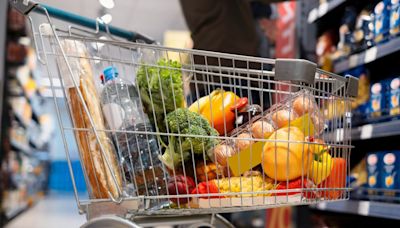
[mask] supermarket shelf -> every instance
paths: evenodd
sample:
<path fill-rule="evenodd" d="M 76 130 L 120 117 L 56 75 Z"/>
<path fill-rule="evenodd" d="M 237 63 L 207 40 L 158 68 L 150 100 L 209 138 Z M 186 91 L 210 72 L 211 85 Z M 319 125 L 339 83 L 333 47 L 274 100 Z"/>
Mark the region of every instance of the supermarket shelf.
<path fill-rule="evenodd" d="M 384 137 L 400 135 L 400 120 L 391 120 L 393 121 L 381 122 L 383 123 L 367 124 L 359 127 L 353 128 L 351 133 L 352 139 L 353 140 L 363 140 L 367 139 Z"/>
<path fill-rule="evenodd" d="M 15 140 L 11 139 L 11 144 L 12 148 L 13 148 L 27 155 L 28 156 L 32 156 L 32 149 L 28 146 L 18 142 Z"/>
<path fill-rule="evenodd" d="M 365 140 L 375 138 L 395 136 L 400 135 L 400 120 L 393 120 L 389 121 L 380 123 L 368 124 L 358 127 L 356 127 L 352 128 L 351 133 L 351 139 L 354 140 Z M 343 129 L 337 129 L 336 131 L 328 135 L 327 136 L 328 139 L 334 141 L 342 141 L 343 139 Z"/>
<path fill-rule="evenodd" d="M 363 52 L 351 55 L 347 58 L 343 60 L 339 60 L 338 62 L 334 63 L 334 73 L 341 73 L 352 68 L 369 63 L 386 56 L 394 53 L 400 50 L 400 38 L 396 38 L 387 42 L 370 48 Z"/>
<path fill-rule="evenodd" d="M 365 216 L 379 217 L 380 218 L 395 219 L 400 220 L 400 204 L 386 203 L 382 202 L 366 201 L 349 200 L 347 201 L 343 201 L 327 203 L 325 202 L 320 203 L 312 207 L 319 210 L 336 212 L 340 213 L 344 213 L 355 214 Z"/>
<path fill-rule="evenodd" d="M 307 23 L 313 23 L 325 15 L 332 10 L 339 6 L 345 2 L 345 0 L 334 0 L 321 4 L 316 8 L 314 8 L 309 12 L 307 21 L 309 22 Z"/>

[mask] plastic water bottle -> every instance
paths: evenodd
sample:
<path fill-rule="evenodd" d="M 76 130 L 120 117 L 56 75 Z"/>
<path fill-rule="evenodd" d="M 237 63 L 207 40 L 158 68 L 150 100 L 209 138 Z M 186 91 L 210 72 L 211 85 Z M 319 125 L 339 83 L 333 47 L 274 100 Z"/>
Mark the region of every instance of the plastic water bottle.
<path fill-rule="evenodd" d="M 118 77 L 118 70 L 114 67 L 107 67 L 104 71 L 105 84 L 101 94 L 101 98 L 103 113 L 109 128 L 113 131 L 119 130 L 111 134 L 119 153 L 120 162 L 122 165 L 128 187 L 132 185 L 134 189 L 127 187 L 128 194 L 151 195 L 164 195 L 165 185 L 161 163 L 158 158 L 159 150 L 155 135 L 149 134 L 140 134 L 125 132 L 126 131 L 132 131 L 153 132 L 152 126 L 147 115 L 144 112 L 140 100 L 137 88 L 130 82 Z"/>

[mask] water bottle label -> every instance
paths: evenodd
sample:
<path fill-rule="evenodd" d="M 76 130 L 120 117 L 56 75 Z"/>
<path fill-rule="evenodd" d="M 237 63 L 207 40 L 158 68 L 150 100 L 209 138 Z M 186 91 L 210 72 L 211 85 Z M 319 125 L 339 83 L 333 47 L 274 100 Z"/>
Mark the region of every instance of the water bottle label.
<path fill-rule="evenodd" d="M 121 106 L 117 104 L 113 103 L 110 103 L 103 106 L 103 113 L 110 129 L 111 130 L 119 130 L 125 118 L 125 112 Z"/>

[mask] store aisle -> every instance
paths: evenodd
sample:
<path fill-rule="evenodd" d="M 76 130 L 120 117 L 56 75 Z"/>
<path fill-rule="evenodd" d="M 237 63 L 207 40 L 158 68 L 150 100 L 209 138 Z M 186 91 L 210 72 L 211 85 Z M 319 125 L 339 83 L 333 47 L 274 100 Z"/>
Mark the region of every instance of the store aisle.
<path fill-rule="evenodd" d="M 51 194 L 43 200 L 39 201 L 37 205 L 22 214 L 8 224 L 5 228 L 23 228 L 27 227 L 34 228 L 76 228 L 81 226 L 86 220 L 84 215 L 79 215 L 75 200 L 72 194 Z"/>

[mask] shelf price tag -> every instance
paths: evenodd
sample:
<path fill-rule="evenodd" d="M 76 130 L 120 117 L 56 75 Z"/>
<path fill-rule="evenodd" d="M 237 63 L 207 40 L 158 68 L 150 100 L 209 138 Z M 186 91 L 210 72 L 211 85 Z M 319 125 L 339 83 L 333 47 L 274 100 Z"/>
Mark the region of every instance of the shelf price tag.
<path fill-rule="evenodd" d="M 363 126 L 362 125 L 361 130 L 360 139 L 370 139 L 372 136 L 373 130 L 373 126 L 372 124 L 368 124 Z"/>
<path fill-rule="evenodd" d="M 336 142 L 340 142 L 343 141 L 344 137 L 344 129 L 342 128 L 338 129 L 336 131 Z"/>
<path fill-rule="evenodd" d="M 369 213 L 370 203 L 369 201 L 360 201 L 358 207 L 358 213 L 361 215 L 368 216 Z"/>
<path fill-rule="evenodd" d="M 325 210 L 327 206 L 327 203 L 325 202 L 321 202 L 317 204 L 317 207 L 321 210 Z"/>
<path fill-rule="evenodd" d="M 365 63 L 368 63 L 373 61 L 376 60 L 377 54 L 377 50 L 378 50 L 376 46 L 369 48 L 366 52 L 364 60 Z"/>
<path fill-rule="evenodd" d="M 349 68 L 352 68 L 358 65 L 358 57 L 359 59 L 358 55 L 351 55 L 349 59 Z"/>

